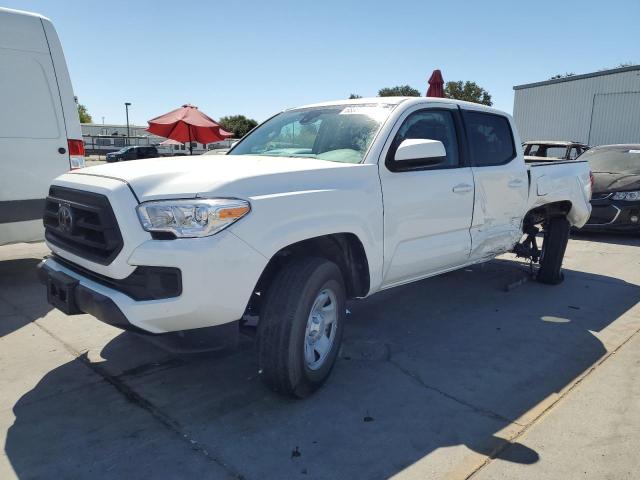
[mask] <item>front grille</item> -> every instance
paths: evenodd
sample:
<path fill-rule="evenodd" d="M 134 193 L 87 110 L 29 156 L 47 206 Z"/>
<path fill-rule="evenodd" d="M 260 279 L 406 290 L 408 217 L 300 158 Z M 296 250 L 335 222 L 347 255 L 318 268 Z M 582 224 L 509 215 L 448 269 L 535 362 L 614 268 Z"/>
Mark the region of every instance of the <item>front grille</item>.
<path fill-rule="evenodd" d="M 51 185 L 46 202 L 44 215 L 45 237 L 52 244 L 78 256 L 103 265 L 109 265 L 123 248 L 123 241 L 117 222 L 110 204 L 106 196 L 100 194 Z"/>

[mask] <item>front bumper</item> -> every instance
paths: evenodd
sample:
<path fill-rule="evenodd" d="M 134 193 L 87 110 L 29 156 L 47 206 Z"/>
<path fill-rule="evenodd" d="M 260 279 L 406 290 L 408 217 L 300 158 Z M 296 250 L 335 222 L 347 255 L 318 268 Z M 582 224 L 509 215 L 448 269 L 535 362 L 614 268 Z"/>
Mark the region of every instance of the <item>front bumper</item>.
<path fill-rule="evenodd" d="M 50 303 L 69 315 L 84 313 L 89 314 L 108 324 L 122 329 L 140 332 L 145 332 L 130 323 L 123 313 L 112 299 L 80 283 L 77 279 L 66 274 L 62 270 L 57 270 L 45 259 L 38 266 L 38 276 L 41 283 L 47 287 L 47 296 Z M 67 288 L 61 300 L 59 291 L 63 289 L 59 285 L 67 281 Z M 58 279 L 58 287 L 53 284 L 53 279 Z"/>
<path fill-rule="evenodd" d="M 610 199 L 611 195 L 601 198 L 595 198 L 591 200 L 592 208 L 591 217 L 582 229 L 590 231 L 601 231 L 640 232 L 640 202 L 619 201 Z"/>
<path fill-rule="evenodd" d="M 164 333 L 223 325 L 239 320 L 243 315 L 257 282 L 268 260 L 230 232 L 224 231 L 210 237 L 169 240 L 148 240 L 133 250 L 127 264 L 137 267 L 143 266 L 180 269 L 180 293 L 176 296 L 141 300 L 129 291 L 124 291 L 120 286 L 124 280 L 114 281 L 112 286 L 102 277 L 97 279 L 94 274 L 83 274 L 81 270 L 53 257 L 46 258 L 39 266 L 44 282 L 51 273 L 59 272 L 77 282 L 74 289 L 77 311 L 88 313 L 107 323 L 124 329 L 154 333 Z M 150 284 L 149 292 L 155 291 Z M 138 288 L 134 291 L 139 293 L 142 289 Z"/>

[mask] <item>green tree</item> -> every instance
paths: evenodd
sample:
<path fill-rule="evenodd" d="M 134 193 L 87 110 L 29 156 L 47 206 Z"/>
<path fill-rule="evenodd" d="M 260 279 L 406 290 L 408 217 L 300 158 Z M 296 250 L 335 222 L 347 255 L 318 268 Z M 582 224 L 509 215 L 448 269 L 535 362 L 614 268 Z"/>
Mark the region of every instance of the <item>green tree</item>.
<path fill-rule="evenodd" d="M 358 99 L 362 98 L 362 96 L 354 93 L 351 93 L 349 97 L 347 98 L 352 99 Z"/>
<path fill-rule="evenodd" d="M 245 117 L 244 115 L 232 115 L 220 118 L 219 123 L 223 129 L 233 133 L 235 138 L 241 138 L 245 135 L 252 129 L 258 125 L 257 121 L 253 119 Z"/>
<path fill-rule="evenodd" d="M 420 97 L 421 93 L 416 89 L 413 88 L 408 85 L 390 87 L 380 89 L 377 95 L 381 97 L 398 96 L 409 96 Z"/>
<path fill-rule="evenodd" d="M 80 123 L 92 123 L 92 118 L 90 114 L 88 113 L 86 105 L 80 104 L 78 102 L 77 107 Z"/>
<path fill-rule="evenodd" d="M 472 81 L 451 81 L 446 83 L 444 91 L 445 97 L 448 98 L 460 100 L 487 105 L 488 106 L 492 106 L 491 96 L 487 91 Z"/>

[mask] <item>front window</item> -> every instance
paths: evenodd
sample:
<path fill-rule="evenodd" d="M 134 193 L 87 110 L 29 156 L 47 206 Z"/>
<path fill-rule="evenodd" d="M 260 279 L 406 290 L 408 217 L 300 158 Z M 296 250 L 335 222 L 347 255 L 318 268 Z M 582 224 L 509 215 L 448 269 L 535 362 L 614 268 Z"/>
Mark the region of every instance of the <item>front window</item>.
<path fill-rule="evenodd" d="M 249 134 L 230 151 L 228 155 L 259 155 L 281 157 L 302 157 L 346 163 L 361 163 L 376 133 L 396 105 L 386 104 L 354 104 L 352 105 L 324 106 L 286 111 L 265 122 Z"/>

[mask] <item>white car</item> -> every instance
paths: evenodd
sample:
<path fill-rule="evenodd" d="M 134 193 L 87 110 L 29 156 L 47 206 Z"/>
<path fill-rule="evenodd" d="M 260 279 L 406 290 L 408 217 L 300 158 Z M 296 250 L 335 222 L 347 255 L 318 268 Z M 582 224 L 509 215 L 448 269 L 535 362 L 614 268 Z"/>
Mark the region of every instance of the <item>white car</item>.
<path fill-rule="evenodd" d="M 41 240 L 44 232 L 41 219 L 49 186 L 54 178 L 67 171 L 84 166 L 84 147 L 74 95 L 61 45 L 51 21 L 37 14 L 0 8 L 0 153 L 0 244 Z"/>
<path fill-rule="evenodd" d="M 418 98 L 371 98 L 318 104 L 284 111 L 262 124 L 224 155 L 156 159 L 93 167 L 58 177 L 53 183 L 44 218 L 47 244 L 54 254 L 41 263 L 41 277 L 47 285 L 49 302 L 69 314 L 86 312 L 117 327 L 155 334 L 208 327 L 236 335 L 241 318 L 259 316 L 257 332 L 259 367 L 265 382 L 279 392 L 304 397 L 323 383 L 336 360 L 345 321 L 345 301 L 487 260 L 510 250 L 540 263 L 538 280 L 554 284 L 562 280 L 561 266 L 570 226 L 583 226 L 590 214 L 591 177 L 586 162 L 525 165 L 518 135 L 510 115 L 481 105 L 442 99 Z M 542 225 L 545 237 L 541 252 L 536 243 L 537 225 Z"/>

